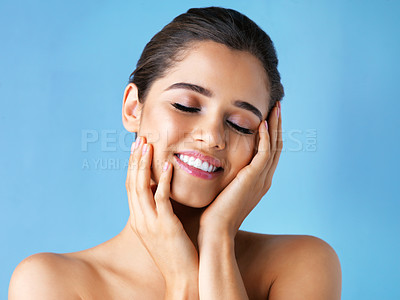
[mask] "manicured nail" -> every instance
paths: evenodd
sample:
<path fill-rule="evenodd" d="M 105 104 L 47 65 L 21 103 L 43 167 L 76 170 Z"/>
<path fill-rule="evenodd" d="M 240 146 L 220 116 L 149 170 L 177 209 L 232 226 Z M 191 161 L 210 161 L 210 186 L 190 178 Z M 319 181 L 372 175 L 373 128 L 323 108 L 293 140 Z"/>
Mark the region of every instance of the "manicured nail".
<path fill-rule="evenodd" d="M 165 162 L 163 168 L 163 172 L 164 172 L 168 170 L 169 164 L 168 162 Z"/>
<path fill-rule="evenodd" d="M 142 151 L 142 155 L 143 155 L 147 152 L 148 148 L 148 144 L 144 144 Z"/>
<path fill-rule="evenodd" d="M 264 120 L 264 124 L 266 129 L 268 130 L 268 124 L 266 120 Z"/>
<path fill-rule="evenodd" d="M 136 150 L 139 146 L 141 142 L 141 139 L 143 138 L 139 137 L 138 137 L 135 142 L 135 148 Z"/>
<path fill-rule="evenodd" d="M 279 106 L 277 106 L 277 116 L 279 119 L 279 113 L 280 111 Z"/>

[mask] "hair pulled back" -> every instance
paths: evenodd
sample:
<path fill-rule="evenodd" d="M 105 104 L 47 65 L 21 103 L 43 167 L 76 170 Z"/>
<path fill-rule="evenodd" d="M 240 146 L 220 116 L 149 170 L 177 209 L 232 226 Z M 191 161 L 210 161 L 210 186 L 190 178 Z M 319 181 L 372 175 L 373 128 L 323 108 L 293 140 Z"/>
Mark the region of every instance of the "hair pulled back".
<path fill-rule="evenodd" d="M 277 68 L 278 60 L 273 43 L 268 35 L 254 22 L 246 16 L 235 10 L 219 7 L 206 7 L 204 8 L 191 8 L 186 12 L 176 17 L 151 39 L 146 45 L 137 64 L 136 68 L 130 76 L 129 82 L 137 85 L 139 102 L 144 103 L 149 90 L 154 81 L 165 76 L 169 69 L 173 67 L 175 63 L 182 59 L 183 55 L 192 43 L 202 41 L 213 41 L 225 45 L 231 49 L 249 52 L 260 60 L 268 76 L 270 87 L 270 97 L 268 113 L 277 101 L 281 101 L 284 95 L 280 74 Z"/>

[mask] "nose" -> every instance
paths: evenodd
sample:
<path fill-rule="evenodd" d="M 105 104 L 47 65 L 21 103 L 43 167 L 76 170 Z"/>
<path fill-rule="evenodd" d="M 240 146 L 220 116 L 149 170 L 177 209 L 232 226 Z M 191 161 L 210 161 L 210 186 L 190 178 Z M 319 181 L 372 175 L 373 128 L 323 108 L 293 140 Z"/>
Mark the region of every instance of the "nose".
<path fill-rule="evenodd" d="M 224 129 L 223 122 L 217 118 L 212 118 L 210 115 L 208 118 L 203 120 L 197 124 L 195 131 L 193 133 L 193 137 L 196 142 L 201 142 L 201 145 L 210 149 L 214 148 L 216 150 L 221 150 L 225 149 L 226 145 L 226 139 Z"/>

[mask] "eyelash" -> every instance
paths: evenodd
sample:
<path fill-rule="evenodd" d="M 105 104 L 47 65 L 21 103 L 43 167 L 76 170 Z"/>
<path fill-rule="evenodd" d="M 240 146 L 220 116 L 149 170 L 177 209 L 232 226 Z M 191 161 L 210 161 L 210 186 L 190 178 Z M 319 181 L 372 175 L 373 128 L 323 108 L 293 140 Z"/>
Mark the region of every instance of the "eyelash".
<path fill-rule="evenodd" d="M 184 106 L 178 103 L 172 103 L 172 106 L 177 109 L 181 111 L 192 113 L 195 113 L 200 111 L 202 109 L 197 108 Z M 237 131 L 243 134 L 249 135 L 254 133 L 253 131 L 239 126 L 229 121 L 227 121 L 229 125 L 235 129 Z"/>

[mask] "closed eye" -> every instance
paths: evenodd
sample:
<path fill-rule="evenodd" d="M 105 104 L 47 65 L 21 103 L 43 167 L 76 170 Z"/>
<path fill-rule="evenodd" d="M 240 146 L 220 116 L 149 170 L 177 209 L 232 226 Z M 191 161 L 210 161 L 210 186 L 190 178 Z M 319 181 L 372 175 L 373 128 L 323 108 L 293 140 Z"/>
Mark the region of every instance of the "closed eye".
<path fill-rule="evenodd" d="M 185 106 L 178 103 L 172 103 L 171 105 L 177 109 L 181 111 L 192 113 L 195 113 L 200 111 L 201 110 L 200 108 L 190 107 Z M 246 128 L 241 127 L 232 122 L 228 120 L 227 119 L 227 123 L 235 130 L 242 134 L 250 135 L 248 134 L 254 134 L 254 131 L 251 130 Z"/>
<path fill-rule="evenodd" d="M 202 109 L 197 108 L 184 106 L 178 103 L 172 103 L 172 106 L 178 109 L 179 110 L 187 112 L 197 112 L 201 110 Z"/>
<path fill-rule="evenodd" d="M 244 134 L 251 134 L 255 133 L 253 131 L 246 128 L 241 127 L 229 121 L 227 121 L 228 124 L 236 130 Z"/>

